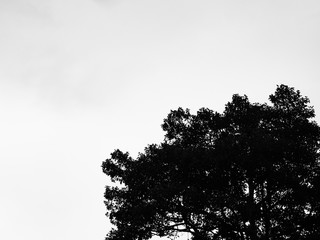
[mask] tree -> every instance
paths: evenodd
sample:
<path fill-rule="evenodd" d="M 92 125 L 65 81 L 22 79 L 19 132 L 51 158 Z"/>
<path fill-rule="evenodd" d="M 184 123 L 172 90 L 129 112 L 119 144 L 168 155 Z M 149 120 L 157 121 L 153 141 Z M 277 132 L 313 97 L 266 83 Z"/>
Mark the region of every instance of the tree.
<path fill-rule="evenodd" d="M 149 239 L 153 236 L 165 236 L 174 238 L 178 233 L 189 232 L 194 240 L 223 239 L 227 240 L 288 239 L 320 239 L 320 231 L 318 225 L 320 218 L 320 165 L 319 156 L 320 128 L 314 120 L 314 109 L 309 105 L 309 99 L 287 85 L 280 85 L 269 98 L 271 105 L 254 103 L 250 103 L 247 96 L 233 95 L 231 102 L 227 103 L 223 113 L 218 113 L 204 107 L 194 115 L 187 109 L 180 108 L 170 112 L 162 125 L 165 135 L 164 141 L 157 145 L 150 145 L 135 159 L 117 149 L 102 164 L 103 171 L 117 185 L 105 187 L 105 201 L 108 216 L 115 227 L 108 234 L 105 240 L 118 240 L 122 239 L 135 240 Z"/>

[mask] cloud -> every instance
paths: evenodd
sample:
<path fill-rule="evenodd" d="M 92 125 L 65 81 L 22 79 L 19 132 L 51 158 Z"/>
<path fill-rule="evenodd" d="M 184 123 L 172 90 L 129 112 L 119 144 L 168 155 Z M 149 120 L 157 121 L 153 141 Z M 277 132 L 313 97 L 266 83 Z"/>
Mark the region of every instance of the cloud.
<path fill-rule="evenodd" d="M 101 6 L 112 7 L 121 5 L 124 1 L 125 3 L 125 0 L 91 0 L 94 2 L 100 5 Z"/>
<path fill-rule="evenodd" d="M 2 15 L 1 25 L 3 33 L 0 37 L 0 63 L 2 67 L 1 78 L 8 84 L 17 83 L 29 90 L 31 94 L 36 94 L 40 100 L 60 107 L 108 104 L 122 95 L 138 98 L 146 92 L 155 90 L 151 86 L 157 86 L 165 92 L 164 86 L 172 86 L 171 91 L 176 91 L 188 81 L 200 80 L 199 91 L 204 90 L 200 86 L 207 86 L 213 78 L 221 82 L 241 81 L 249 84 L 259 78 L 263 81 L 278 81 L 295 72 L 294 77 L 299 79 L 306 71 L 312 78 L 316 73 L 315 66 L 319 61 L 317 57 L 319 32 L 315 30 L 315 21 L 297 25 L 301 16 L 296 10 L 301 7 L 291 5 L 287 7 L 283 4 L 275 9 L 269 4 L 254 3 L 246 5 L 222 4 L 206 1 L 202 4 L 196 4 L 192 1 L 148 1 L 78 0 L 53 1 L 27 0 L 24 5 L 22 0 L 6 1 L 7 15 Z M 311 6 L 304 8 L 304 15 L 310 11 Z M 246 84 L 241 84 L 242 88 L 247 88 Z M 239 85 L 233 83 L 234 89 Z M 110 8 L 102 6 L 118 6 Z"/>
<path fill-rule="evenodd" d="M 101 37 L 98 20 L 93 12 L 97 10 L 91 5 L 86 5 L 83 1 L 75 7 L 71 5 L 74 1 L 68 1 L 64 4 L 58 1 L 49 6 L 39 1 L 34 0 L 24 1 L 15 0 L 11 2 L 0 2 L 7 13 L 1 16 L 2 20 L 0 24 L 3 33 L 0 38 L 0 48 L 1 52 L 0 61 L 2 68 L 0 72 L 1 84 L 17 84 L 29 91 L 31 95 L 36 94 L 42 100 L 61 106 L 84 104 L 94 101 L 96 97 L 102 94 L 103 88 L 109 87 L 107 83 L 111 79 L 102 79 L 99 75 L 104 67 L 98 54 L 101 50 Z"/>

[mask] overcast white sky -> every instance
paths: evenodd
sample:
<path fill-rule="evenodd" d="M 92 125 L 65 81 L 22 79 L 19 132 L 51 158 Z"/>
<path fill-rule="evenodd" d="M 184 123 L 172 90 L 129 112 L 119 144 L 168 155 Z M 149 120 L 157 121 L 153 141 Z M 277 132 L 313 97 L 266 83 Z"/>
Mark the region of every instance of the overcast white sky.
<path fill-rule="evenodd" d="M 170 110 L 179 107 L 189 107 L 194 113 L 201 107 L 208 107 L 214 110 L 221 111 L 234 93 L 247 94 L 252 101 L 266 102 L 269 94 L 273 93 L 277 84 L 286 84 L 294 87 L 309 97 L 316 110 L 320 115 L 320 27 L 320 2 L 316 0 L 277 0 L 271 1 L 239 0 L 197 0 L 0 0 L 0 239 L 65 240 L 104 239 L 108 227 L 103 200 L 103 194 L 107 179 L 101 172 L 101 163 L 114 149 L 119 148 L 135 155 L 149 143 L 156 143 L 164 139 L 160 125 Z"/>

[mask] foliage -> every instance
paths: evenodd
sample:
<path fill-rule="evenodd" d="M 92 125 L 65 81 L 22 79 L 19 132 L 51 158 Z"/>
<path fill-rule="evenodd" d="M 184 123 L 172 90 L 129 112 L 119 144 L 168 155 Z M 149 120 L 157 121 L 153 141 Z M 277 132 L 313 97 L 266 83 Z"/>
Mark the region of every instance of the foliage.
<path fill-rule="evenodd" d="M 267 239 L 320 239 L 320 231 L 318 225 L 320 210 L 320 182 L 319 151 L 320 127 L 313 121 L 314 111 L 309 105 L 309 99 L 300 95 L 299 91 L 281 84 L 269 98 L 271 105 L 254 103 L 250 103 L 247 96 L 233 95 L 231 102 L 227 103 L 223 114 L 204 108 L 200 109 L 195 116 L 189 110 L 180 108 L 169 113 L 162 126 L 166 134 L 163 143 L 156 145 L 150 145 L 135 159 L 119 150 L 114 151 L 109 159 L 105 160 L 102 165 L 103 170 L 117 186 L 106 186 L 105 199 L 107 215 L 115 226 L 107 236 L 107 240 L 134 239 L 149 239 L 154 235 L 174 238 L 177 233 L 186 232 L 191 234 L 193 240 L 220 239 L 244 240 Z"/>

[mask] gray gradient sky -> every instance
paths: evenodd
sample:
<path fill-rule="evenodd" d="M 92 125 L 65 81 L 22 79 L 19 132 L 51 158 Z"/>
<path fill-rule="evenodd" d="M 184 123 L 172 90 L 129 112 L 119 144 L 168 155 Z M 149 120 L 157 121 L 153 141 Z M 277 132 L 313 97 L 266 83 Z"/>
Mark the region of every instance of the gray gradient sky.
<path fill-rule="evenodd" d="M 252 101 L 266 102 L 269 94 L 273 93 L 277 84 L 286 84 L 294 87 L 309 97 L 316 111 L 320 113 L 320 97 L 318 93 L 320 85 L 320 2 L 316 0 L 238 1 L 186 0 L 0 0 L 0 133 L 0 239 L 70 240 L 104 239 L 109 226 L 104 215 L 103 194 L 107 179 L 101 172 L 100 164 L 116 147 L 135 155 L 149 143 L 156 143 L 164 139 L 160 125 L 170 110 L 180 106 L 190 108 L 193 113 L 201 107 L 208 107 L 214 110 L 221 111 L 234 93 L 247 94 Z"/>

